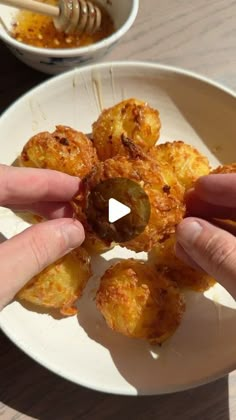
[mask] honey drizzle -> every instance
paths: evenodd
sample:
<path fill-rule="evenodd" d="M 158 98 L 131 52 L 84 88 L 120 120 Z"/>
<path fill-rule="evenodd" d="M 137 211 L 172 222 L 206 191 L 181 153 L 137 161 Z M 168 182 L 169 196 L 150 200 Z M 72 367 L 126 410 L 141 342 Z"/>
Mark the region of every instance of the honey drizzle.
<path fill-rule="evenodd" d="M 90 45 L 99 41 L 111 35 L 115 30 L 113 21 L 106 9 L 99 4 L 102 15 L 102 19 L 101 28 L 94 35 L 82 34 L 83 35 L 75 34 L 70 35 L 63 33 L 59 33 L 54 26 L 52 18 L 44 15 L 42 15 L 27 11 L 21 11 L 17 13 L 15 21 L 12 26 L 11 36 L 23 43 L 42 48 L 51 48 L 55 49 L 62 48 L 76 48 Z M 46 1 L 46 3 L 52 4 L 56 4 L 56 1 Z"/>

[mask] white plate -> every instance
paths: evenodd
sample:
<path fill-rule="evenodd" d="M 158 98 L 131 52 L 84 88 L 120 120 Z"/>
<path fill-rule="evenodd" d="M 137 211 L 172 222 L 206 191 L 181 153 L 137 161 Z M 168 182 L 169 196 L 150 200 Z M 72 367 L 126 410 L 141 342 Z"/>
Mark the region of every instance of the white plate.
<path fill-rule="evenodd" d="M 164 393 L 185 389 L 210 381 L 232 370 L 236 365 L 236 338 L 235 331 L 236 319 L 235 302 L 222 287 L 216 286 L 205 294 L 187 293 L 187 309 L 182 324 L 174 336 L 161 347 L 151 347 L 145 342 L 126 338 L 109 330 L 97 310 L 93 299 L 100 275 L 110 262 L 106 259 L 126 258 L 133 253 L 118 247 L 93 261 L 94 277 L 90 282 L 79 305 L 80 312 L 78 317 L 57 320 L 48 315 L 29 311 L 15 301 L 0 313 L 0 324 L 3 330 L 13 342 L 34 359 L 56 373 L 76 383 L 101 391 L 131 395 Z M 97 117 L 102 107 L 107 107 L 125 98 L 136 97 L 147 101 L 160 110 L 162 125 L 161 141 L 183 139 L 207 155 L 215 167 L 219 161 L 228 162 L 236 161 L 235 140 L 236 136 L 235 119 L 235 94 L 219 85 L 192 73 L 164 66 L 144 63 L 108 63 L 79 69 L 52 79 L 33 90 L 16 102 L 0 119 L 0 131 L 1 163 L 11 164 L 16 158 L 28 138 L 40 130 L 53 130 L 56 124 L 66 124 L 86 132 L 91 132 L 91 124 Z M 26 224 L 9 211 L 0 208 L 0 231 L 8 238 L 25 228 Z"/>

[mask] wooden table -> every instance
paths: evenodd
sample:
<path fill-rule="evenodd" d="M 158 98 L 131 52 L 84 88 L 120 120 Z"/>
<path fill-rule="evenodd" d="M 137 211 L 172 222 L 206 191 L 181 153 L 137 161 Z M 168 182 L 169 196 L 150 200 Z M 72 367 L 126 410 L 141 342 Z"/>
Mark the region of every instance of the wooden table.
<path fill-rule="evenodd" d="M 0 419 L 17 420 L 29 418 L 58 420 L 65 419 L 70 420 L 74 419 L 119 420 L 123 418 L 178 420 L 221 420 L 236 419 L 236 373 L 200 388 L 172 395 L 134 398 L 109 395 L 91 391 L 72 384 L 56 376 L 34 362 L 15 347 L 1 332 L 0 335 Z M 220 81 L 236 90 L 236 0 L 141 0 L 139 15 L 134 26 L 107 59 L 150 60 L 188 68 Z M 0 112 L 4 110 L 10 103 L 30 88 L 48 77 L 30 69 L 16 60 L 3 45 L 0 45 L 1 64 L 0 69 Z"/>

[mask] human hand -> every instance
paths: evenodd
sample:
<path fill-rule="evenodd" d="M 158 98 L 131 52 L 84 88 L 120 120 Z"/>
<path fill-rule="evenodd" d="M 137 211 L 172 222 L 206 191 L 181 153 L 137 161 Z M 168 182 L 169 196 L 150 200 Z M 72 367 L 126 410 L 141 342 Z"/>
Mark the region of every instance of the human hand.
<path fill-rule="evenodd" d="M 78 193 L 79 187 L 79 179 L 59 172 L 43 169 L 20 168 L 10 167 L 0 164 L 0 205 L 15 210 L 28 210 L 52 220 L 41 223 L 30 227 L 21 233 L 6 241 L 0 245 L 0 265 L 1 269 L 0 280 L 0 309 L 10 302 L 19 290 L 34 276 L 40 272 L 47 266 L 80 245 L 84 240 L 84 230 L 80 222 L 72 219 L 73 211 L 68 202 Z"/>
<path fill-rule="evenodd" d="M 236 174 L 217 174 L 202 177 L 197 181 L 193 190 L 189 191 L 186 197 L 187 201 L 187 207 L 188 213 L 193 217 L 188 217 L 181 222 L 177 229 L 177 236 L 176 255 L 194 268 L 203 270 L 212 276 L 228 290 L 236 300 L 236 223 L 228 223 L 226 219 L 236 222 Z"/>

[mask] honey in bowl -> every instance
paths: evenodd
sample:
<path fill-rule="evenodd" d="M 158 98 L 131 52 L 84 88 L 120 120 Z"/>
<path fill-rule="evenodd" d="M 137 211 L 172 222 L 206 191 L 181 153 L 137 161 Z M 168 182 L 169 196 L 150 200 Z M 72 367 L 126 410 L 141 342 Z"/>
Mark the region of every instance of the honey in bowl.
<path fill-rule="evenodd" d="M 105 8 L 95 2 L 91 2 L 98 6 L 102 15 L 102 20 L 100 29 L 93 34 L 67 34 L 62 32 L 58 32 L 54 25 L 52 18 L 44 15 L 42 15 L 27 11 L 21 11 L 17 13 L 15 20 L 12 26 L 11 34 L 17 41 L 37 47 L 44 48 L 75 48 L 87 46 L 95 43 L 111 35 L 115 30 L 113 20 Z M 45 3 L 56 4 L 56 1 L 48 1 Z"/>

